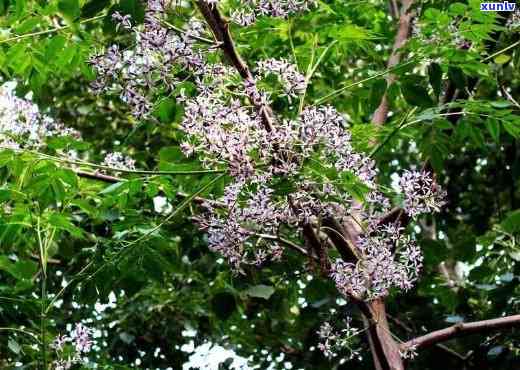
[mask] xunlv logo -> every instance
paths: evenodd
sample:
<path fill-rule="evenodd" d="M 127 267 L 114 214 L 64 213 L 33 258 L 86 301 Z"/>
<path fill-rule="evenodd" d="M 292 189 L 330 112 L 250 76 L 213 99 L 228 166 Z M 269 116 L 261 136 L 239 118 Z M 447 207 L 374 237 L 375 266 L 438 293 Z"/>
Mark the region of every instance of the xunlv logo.
<path fill-rule="evenodd" d="M 516 3 L 510 3 L 507 1 L 505 1 L 501 3 L 499 2 L 489 2 L 481 3 L 480 6 L 480 10 L 483 11 L 514 11 L 516 6 Z"/>

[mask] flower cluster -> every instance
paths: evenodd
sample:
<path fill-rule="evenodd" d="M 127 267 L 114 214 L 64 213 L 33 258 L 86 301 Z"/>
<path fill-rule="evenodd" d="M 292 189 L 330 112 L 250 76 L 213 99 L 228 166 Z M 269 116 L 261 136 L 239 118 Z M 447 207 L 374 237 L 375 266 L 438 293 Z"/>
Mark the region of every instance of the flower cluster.
<path fill-rule="evenodd" d="M 0 147 L 13 149 L 24 148 L 37 148 L 42 146 L 45 142 L 47 138 L 54 136 L 71 136 L 78 137 L 79 135 L 75 130 L 68 128 L 46 115 L 41 113 L 37 105 L 27 99 L 17 97 L 15 93 L 15 84 L 11 83 L 6 83 L 0 86 Z"/>
<path fill-rule="evenodd" d="M 360 236 L 357 244 L 359 253 L 362 253 L 357 264 L 338 260 L 331 266 L 331 276 L 340 292 L 347 297 L 353 296 L 359 299 L 369 300 L 386 296 L 392 287 L 405 291 L 410 289 L 417 279 L 422 267 L 423 256 L 419 248 L 410 237 L 402 234 L 403 229 L 392 225 L 385 225 L 369 235 Z"/>
<path fill-rule="evenodd" d="M 107 153 L 101 165 L 109 167 L 112 169 L 131 170 L 135 170 L 135 160 L 119 152 L 110 152 L 112 153 Z"/>
<path fill-rule="evenodd" d="M 209 213 L 206 217 L 199 219 L 199 225 L 209 233 L 208 241 L 211 249 L 222 254 L 236 271 L 241 271 L 241 266 L 245 264 L 259 265 L 269 258 L 277 261 L 281 256 L 282 248 L 269 237 L 275 235 L 283 217 L 282 210 L 272 201 L 273 190 L 266 187 L 259 181 L 256 186 L 250 185 L 248 192 L 244 191 L 245 184 L 233 184 L 227 187 L 223 199 L 225 203 L 226 213 L 215 209 L 210 205 L 205 205 Z M 248 198 L 243 204 L 239 204 L 239 192 L 244 197 Z"/>
<path fill-rule="evenodd" d="M 166 2 L 158 0 L 149 0 L 144 24 L 140 26 L 132 26 L 130 16 L 114 13 L 113 17 L 121 28 L 134 30 L 136 46 L 132 49 L 124 50 L 117 45 L 111 45 L 105 53 L 93 56 L 90 61 L 98 77 L 91 87 L 97 92 L 106 91 L 119 94 L 120 98 L 132 108 L 133 115 L 139 119 L 148 117 L 153 108 L 154 92 L 158 86 L 167 87 L 171 92 L 177 84 L 176 72 L 187 70 L 193 73 L 202 74 L 204 70 L 203 51 L 195 46 L 196 38 L 203 34 L 203 24 L 196 20 L 191 20 L 182 32 L 168 28 L 164 23 Z"/>
<path fill-rule="evenodd" d="M 131 16 L 127 14 L 123 15 L 119 12 L 117 11 L 112 14 L 112 18 L 117 24 L 117 28 L 121 27 L 125 29 L 130 30 L 132 29 Z"/>
<path fill-rule="evenodd" d="M 460 21 L 452 21 L 447 27 L 439 28 L 435 25 L 429 24 L 425 22 L 420 22 L 420 19 L 415 18 L 412 20 L 411 31 L 411 35 L 419 40 L 422 45 L 434 45 L 441 46 L 446 45 L 446 43 L 452 44 L 458 48 L 463 49 L 469 49 L 471 46 L 471 42 L 464 36 L 464 32 L 460 28 Z"/>
<path fill-rule="evenodd" d="M 417 346 L 415 345 L 411 345 L 399 351 L 401 357 L 405 359 L 413 359 L 418 355 L 417 350 Z"/>
<path fill-rule="evenodd" d="M 229 103 L 221 96 L 216 93 L 204 93 L 205 89 L 201 89 L 201 94 L 194 98 L 186 100 L 184 119 L 182 123 L 182 129 L 189 135 L 188 140 L 182 147 L 186 154 L 191 154 L 193 151 L 203 153 L 203 163 L 207 166 L 217 166 L 224 163 L 229 164 L 232 175 L 243 178 L 251 175 L 253 171 L 253 161 L 251 157 L 251 152 L 259 147 L 259 142 L 267 142 L 266 133 L 258 129 L 260 124 L 259 119 L 250 109 L 243 107 L 239 100 L 233 100 Z"/>
<path fill-rule="evenodd" d="M 328 322 L 324 322 L 317 333 L 320 339 L 320 342 L 317 347 L 323 352 L 326 357 L 331 358 L 337 357 L 341 353 L 347 352 L 349 360 L 359 355 L 361 349 L 353 346 L 354 338 L 359 334 L 359 330 L 351 326 L 350 318 L 345 321 L 345 327 L 339 331 L 335 331 L 331 324 Z"/>
<path fill-rule="evenodd" d="M 286 94 L 289 98 L 294 97 L 304 91 L 306 87 L 305 77 L 299 73 L 295 65 L 287 62 L 286 60 L 268 59 L 257 63 L 259 74 L 265 76 L 269 74 L 273 74 L 277 76 L 280 81 L 283 85 Z"/>
<path fill-rule="evenodd" d="M 317 0 L 241 0 L 242 7 L 234 11 L 231 16 L 232 20 L 236 23 L 245 26 L 254 23 L 259 16 L 267 16 L 285 18 L 293 14 L 306 11 L 317 4 Z M 213 0 L 214 3 L 218 1 Z"/>
<path fill-rule="evenodd" d="M 91 338 L 92 330 L 80 323 L 79 322 L 68 336 L 60 335 L 56 337 L 52 345 L 56 352 L 58 359 L 54 363 L 54 368 L 57 370 L 68 370 L 75 364 L 82 363 L 82 356 L 90 352 L 93 342 Z M 66 347 L 69 342 L 72 346 L 72 354 L 66 353 Z"/>
<path fill-rule="evenodd" d="M 449 24 L 447 29 L 450 35 L 451 35 L 451 39 L 454 45 L 461 49 L 466 49 L 470 48 L 471 44 L 471 42 L 465 38 L 463 32 L 461 32 L 459 25 L 454 21 Z"/>
<path fill-rule="evenodd" d="M 353 150 L 345 119 L 331 106 L 305 108 L 297 119 L 280 122 L 270 132 L 264 129 L 256 114 L 237 100 L 227 101 L 215 91 L 209 95 L 203 91 L 196 98 L 187 100 L 184 119 L 181 127 L 187 134 L 188 141 L 181 146 L 188 154 L 199 152 L 204 165 L 212 167 L 227 166 L 234 179 L 226 188 L 223 197 L 219 200 L 224 207 L 207 207 L 208 213 L 199 223 L 208 231 L 210 247 L 226 256 L 232 266 L 239 270 L 239 264 L 259 263 L 270 257 L 279 258 L 280 247 L 270 238 L 263 237 L 262 234 L 274 236 L 281 225 L 298 226 L 334 212 L 346 213 L 346 209 L 354 204 L 353 200 L 332 177 L 343 172 L 351 173 L 374 188 L 376 174 L 374 162 Z M 295 190 L 290 197 L 277 194 L 275 190 L 282 178 L 290 178 L 294 183 Z M 330 181 L 323 183 L 324 177 L 319 171 L 307 170 L 316 162 L 332 174 Z M 369 194 L 373 203 L 377 200 L 382 204 L 381 195 L 374 189 Z M 375 215 L 375 206 L 370 214 Z"/>
<path fill-rule="evenodd" d="M 378 188 L 376 180 L 377 172 L 374 161 L 353 148 L 346 119 L 331 106 L 308 106 L 293 118 L 280 119 L 270 112 L 273 120 L 266 125 L 264 121 L 269 97 L 258 89 L 256 77 L 246 78 L 242 84 L 237 84 L 238 73 L 228 67 L 205 60 L 205 53 L 195 47 L 196 36 L 203 34 L 203 27 L 198 21 L 192 21 L 182 34 L 172 33 L 162 25 L 161 18 L 165 12 L 164 1 L 149 0 L 144 27 L 132 27 L 129 19 L 117 13 L 114 17 L 121 27 L 130 28 L 136 33 L 137 47 L 124 53 L 114 46 L 96 62 L 103 86 L 111 86 L 105 78 L 119 85 L 126 97 L 130 91 L 140 91 L 136 96 L 146 97 L 161 78 L 168 86 L 171 81 L 171 72 L 179 68 L 190 73 L 198 93 L 188 97 L 181 93 L 177 100 L 185 103 L 185 115 L 180 127 L 185 134 L 185 142 L 180 146 L 187 156 L 196 154 L 206 168 L 228 168 L 232 179 L 225 188 L 223 196 L 205 207 L 206 213 L 198 218 L 200 226 L 207 231 L 210 248 L 226 257 L 236 272 L 244 265 L 258 265 L 269 259 L 279 259 L 282 251 L 278 236 L 281 230 L 301 231 L 305 225 L 318 226 L 321 218 L 333 216 L 342 222 L 350 217 L 361 226 L 355 241 L 357 263 L 338 261 L 332 265 L 331 275 L 342 293 L 368 299 L 386 295 L 391 288 L 410 289 L 417 277 L 422 264 L 422 256 L 418 247 L 397 225 L 379 225 L 380 217 L 391 209 L 390 201 Z M 401 179 L 405 211 L 413 217 L 422 213 L 438 211 L 444 194 L 427 173 L 406 171 Z M 258 63 L 258 75 L 276 74 L 285 87 L 285 94 L 291 96 L 305 89 L 305 80 L 295 67 L 284 60 L 269 59 Z M 283 16 L 308 6 L 310 2 L 294 2 L 246 1 L 247 5 L 265 14 Z M 134 167 L 134 162 L 119 153 L 111 153 L 103 164 L 121 169 Z M 365 203 L 360 204 L 351 194 L 352 183 L 364 190 Z M 139 111 L 135 100 L 126 100 Z"/>
<path fill-rule="evenodd" d="M 404 196 L 404 202 L 403 207 L 408 214 L 412 217 L 425 213 L 429 213 L 438 212 L 445 202 L 444 201 L 446 194 L 435 182 L 428 172 L 424 171 L 411 171 L 407 170 L 402 175 L 400 179 L 399 184 Z"/>
<path fill-rule="evenodd" d="M 181 148 L 187 156 L 197 155 L 205 168 L 227 169 L 231 178 L 225 187 L 223 195 L 203 204 L 204 212 L 195 219 L 207 233 L 209 248 L 224 256 L 236 272 L 242 272 L 245 265 L 260 265 L 266 261 L 280 259 L 283 252 L 280 235 L 301 233 L 311 227 L 321 239 L 326 237 L 321 221 L 332 217 L 341 226 L 355 224 L 349 243 L 356 261 L 336 260 L 330 267 L 330 276 L 343 296 L 369 300 L 387 295 L 391 289 L 409 290 L 418 278 L 423 259 L 420 249 L 399 224 L 381 222 L 382 216 L 391 211 L 391 202 L 387 195 L 379 190 L 375 162 L 368 156 L 354 149 L 346 118 L 331 106 L 309 106 L 282 119 L 269 109 L 269 96 L 258 88 L 257 78 L 274 73 L 284 86 L 284 94 L 291 97 L 305 90 L 305 80 L 296 67 L 283 60 L 269 59 L 258 63 L 257 76 L 249 76 L 240 83 L 237 72 L 219 63 L 210 63 L 203 51 L 197 48 L 193 36 L 202 35 L 203 26 L 195 21 L 180 35 L 163 28 L 160 18 L 164 11 L 164 1 L 149 1 L 144 28 L 131 27 L 128 19 L 120 15 L 114 17 L 121 27 L 133 29 L 137 36 L 137 49 L 121 53 L 116 46 L 95 63 L 104 88 L 114 81 L 125 98 L 131 90 L 146 100 L 160 79 L 171 89 L 176 85 L 175 70 L 187 71 L 197 91 L 190 95 L 179 92 L 177 100 L 184 103 L 184 117 L 179 127 L 186 136 Z M 403 208 L 412 218 L 421 214 L 439 211 L 445 194 L 426 171 L 405 171 L 399 183 L 403 194 Z M 321 348 L 329 357 L 339 349 L 348 349 L 352 358 L 358 352 L 349 345 L 358 331 L 347 322 L 345 329 L 336 333 L 328 323 L 320 330 Z M 309 7 L 310 1 L 242 1 L 253 10 L 254 18 L 258 14 L 283 16 Z M 118 168 L 133 168 L 134 162 L 117 153 L 111 153 L 105 160 L 104 164 Z M 145 114 L 149 108 L 139 109 L 139 98 L 126 99 L 136 112 Z M 359 202 L 359 193 L 365 201 Z"/>
<path fill-rule="evenodd" d="M 510 30 L 514 30 L 518 28 L 520 28 L 520 9 L 517 9 L 510 17 L 507 22 L 506 25 L 506 27 Z"/>

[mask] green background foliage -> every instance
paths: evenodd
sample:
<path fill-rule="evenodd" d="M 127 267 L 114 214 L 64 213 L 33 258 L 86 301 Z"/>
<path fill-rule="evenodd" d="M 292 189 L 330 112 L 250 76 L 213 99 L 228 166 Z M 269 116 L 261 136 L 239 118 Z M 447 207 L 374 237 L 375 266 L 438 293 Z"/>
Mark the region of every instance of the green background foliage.
<path fill-rule="evenodd" d="M 140 358 L 140 368 L 181 368 L 188 356 L 180 347 L 193 339 L 197 345 L 209 340 L 231 348 L 261 367 L 284 368 L 275 359 L 281 355 L 297 369 L 369 369 L 373 366 L 367 349 L 360 359 L 343 364 L 337 359 L 327 361 L 317 349 L 317 331 L 322 321 L 344 319 L 355 308 L 344 302 L 329 279 L 314 275 L 315 268 L 298 254 L 287 252 L 282 263 L 247 269 L 244 275 L 234 276 L 221 258 L 208 250 L 204 234 L 190 220 L 197 211 L 196 203 L 186 202 L 186 194 L 221 194 L 225 180 L 213 174 L 172 175 L 121 174 L 121 182 L 110 184 L 80 177 L 71 165 L 55 159 L 72 148 L 90 162 L 100 163 L 106 151 L 121 151 L 135 158 L 139 169 L 183 172 L 202 168 L 197 160 L 184 158 L 178 148 L 182 135 L 178 128 L 183 112 L 182 104 L 165 95 L 154 106 L 154 120 L 137 122 L 118 97 L 94 95 L 88 87 L 94 76 L 87 58 L 112 43 L 129 44 L 128 36 L 112 24 L 110 16 L 116 9 L 138 21 L 143 21 L 143 6 L 138 0 L 0 0 L 0 72 L 2 81 L 16 80 L 20 97 L 31 91 L 41 110 L 82 132 L 82 142 L 68 138 L 52 139 L 42 153 L 0 151 L 0 368 L 37 369 L 41 354 L 31 333 L 41 336 L 40 314 L 45 307 L 45 339 L 48 343 L 69 324 L 92 317 L 91 326 L 103 331 L 100 348 L 91 358 L 103 369 L 128 369 Z M 422 30 L 403 47 L 404 59 L 393 71 L 398 81 L 387 90 L 392 114 L 384 128 L 369 123 L 387 85 L 384 77 L 397 23 L 389 13 L 387 2 L 327 0 L 312 11 L 286 20 L 262 18 L 252 27 L 230 26 L 240 52 L 249 63 L 270 57 L 289 59 L 312 78 L 304 100 L 308 104 L 329 103 L 348 116 L 356 147 L 368 153 L 375 148 L 381 183 L 391 187 L 393 173 L 428 163 L 448 193 L 448 203 L 441 213 L 410 226 L 425 254 L 425 270 L 417 286 L 409 293 L 387 300 L 393 332 L 402 340 L 458 322 L 490 318 L 519 312 L 520 163 L 520 53 L 518 29 L 505 28 L 507 14 L 481 13 L 478 2 L 423 1 L 416 9 Z M 469 358 L 464 360 L 438 346 L 424 351 L 410 365 L 411 369 L 487 369 L 515 369 L 519 362 L 519 331 L 506 331 L 495 335 L 470 337 L 446 343 L 449 348 Z M 178 212 L 168 217 L 154 211 L 153 198 L 165 195 Z M 48 245 L 46 260 L 46 300 L 40 293 L 43 273 L 38 238 Z M 196 10 L 192 7 L 172 12 L 170 22 L 181 26 Z M 454 21 L 470 48 L 457 44 L 449 27 Z M 117 296 L 117 304 L 97 314 L 94 306 L 108 302 L 111 291 Z M 286 100 L 274 100 L 273 107 L 290 112 Z M 195 338 L 184 337 L 183 331 L 195 329 Z M 446 91 L 454 91 L 453 99 L 445 101 Z M 158 347 L 162 356 L 153 356 Z"/>

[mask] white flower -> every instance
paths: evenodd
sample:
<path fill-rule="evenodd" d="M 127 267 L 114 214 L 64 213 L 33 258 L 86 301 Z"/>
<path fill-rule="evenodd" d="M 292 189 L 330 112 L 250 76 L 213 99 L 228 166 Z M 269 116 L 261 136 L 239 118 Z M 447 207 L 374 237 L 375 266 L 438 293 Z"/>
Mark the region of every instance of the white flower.
<path fill-rule="evenodd" d="M 168 214 L 173 210 L 173 206 L 169 203 L 167 198 L 162 196 L 157 196 L 153 198 L 154 209 L 156 213 L 163 214 Z"/>
<path fill-rule="evenodd" d="M 107 153 L 101 165 L 115 169 L 128 170 L 135 170 L 135 160 L 119 152 L 110 152 L 112 153 Z"/>

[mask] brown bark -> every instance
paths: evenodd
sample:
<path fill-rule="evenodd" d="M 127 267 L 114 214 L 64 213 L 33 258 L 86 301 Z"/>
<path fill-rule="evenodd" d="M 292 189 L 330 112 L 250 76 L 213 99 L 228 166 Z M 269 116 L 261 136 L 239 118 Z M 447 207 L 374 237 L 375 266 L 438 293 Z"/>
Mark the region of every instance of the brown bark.
<path fill-rule="evenodd" d="M 385 303 L 382 298 L 366 302 L 355 297 L 349 297 L 358 307 L 362 314 L 373 359 L 376 370 L 405 370 L 404 363 L 401 357 L 399 344 L 394 339 L 391 334 L 386 315 Z M 333 219 L 329 220 L 327 224 L 336 231 L 328 234 L 345 261 L 354 263 L 358 260 L 359 252 L 356 244 L 358 237 L 362 232 L 359 226 L 353 218 L 349 216 L 341 223 Z M 341 238 L 333 238 L 336 233 L 341 232 Z"/>
<path fill-rule="evenodd" d="M 368 303 L 374 317 L 372 325 L 366 318 L 365 323 L 368 327 L 367 334 L 373 358 L 374 364 L 376 370 L 404 370 L 405 366 L 400 354 L 399 345 L 394 339 L 391 334 L 386 315 L 385 303 L 383 299 L 379 299 Z M 409 36 L 411 23 L 413 17 L 411 9 L 414 0 L 402 0 L 401 12 L 400 12 L 398 28 L 391 54 L 387 64 L 387 68 L 394 68 L 401 60 L 400 48 L 407 42 Z M 388 118 L 389 104 L 386 92 L 374 114 L 371 121 L 377 125 L 383 125 Z M 396 220 L 403 217 L 403 211 L 397 210 L 388 215 L 388 220 L 382 220 L 383 224 L 389 220 Z M 389 86 L 397 79 L 393 73 L 387 76 L 387 85 Z"/>
<path fill-rule="evenodd" d="M 253 76 L 248 66 L 243 60 L 237 51 L 229 29 L 229 24 L 221 15 L 216 5 L 212 5 L 203 0 L 197 0 L 196 2 L 197 6 L 210 27 L 224 54 L 228 60 L 235 68 L 244 80 L 253 80 Z M 273 126 L 274 116 L 270 107 L 265 105 L 259 104 L 253 99 L 252 100 L 261 118 L 264 126 L 267 131 L 273 131 Z"/>
<path fill-rule="evenodd" d="M 395 67 L 401 60 L 400 48 L 405 44 L 409 36 L 411 23 L 413 16 L 411 9 L 414 0 L 403 0 L 397 33 L 395 39 L 390 57 L 387 63 L 388 69 Z M 387 120 L 389 109 L 389 104 L 386 92 L 385 92 L 380 104 L 374 113 L 372 120 L 372 122 L 378 125 L 383 125 Z M 394 74 L 389 74 L 387 78 L 387 83 L 388 87 L 394 82 L 396 78 Z"/>
<path fill-rule="evenodd" d="M 376 370 L 405 370 L 404 363 L 401 357 L 399 344 L 394 339 L 391 334 L 386 315 L 385 303 L 381 298 L 368 303 L 373 315 L 373 320 L 371 322 L 365 318 L 365 324 L 367 328 L 368 338 Z"/>
<path fill-rule="evenodd" d="M 425 335 L 413 339 L 401 345 L 403 349 L 411 347 L 422 348 L 428 347 L 445 341 L 466 335 L 516 327 L 516 326 L 520 326 L 520 314 L 499 318 L 487 320 L 468 323 L 460 323 L 447 328 L 431 332 Z"/>
<path fill-rule="evenodd" d="M 96 180 L 109 183 L 117 183 L 125 180 L 120 178 L 108 175 L 103 174 L 98 172 L 89 172 L 81 170 L 77 170 L 73 169 L 74 172 L 80 177 Z"/>

